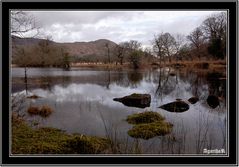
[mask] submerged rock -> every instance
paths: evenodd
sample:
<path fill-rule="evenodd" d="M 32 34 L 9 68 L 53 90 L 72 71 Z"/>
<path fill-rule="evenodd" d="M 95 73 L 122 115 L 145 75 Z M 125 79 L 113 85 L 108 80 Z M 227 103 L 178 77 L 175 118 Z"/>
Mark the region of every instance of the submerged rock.
<path fill-rule="evenodd" d="M 188 110 L 189 108 L 189 106 L 186 102 L 179 100 L 174 102 L 168 103 L 159 107 L 160 108 L 161 108 L 170 112 L 183 112 Z"/>
<path fill-rule="evenodd" d="M 115 98 L 112 100 L 120 102 L 127 106 L 133 107 L 137 107 L 142 108 L 149 107 L 151 102 L 151 95 L 149 94 L 139 94 L 133 93 L 135 94 L 131 94 L 131 95 L 120 98 Z"/>
<path fill-rule="evenodd" d="M 212 108 L 216 108 L 219 104 L 219 98 L 218 97 L 213 95 L 209 95 L 207 99 L 207 101 L 208 105 Z"/>
<path fill-rule="evenodd" d="M 172 72 L 173 73 L 168 74 L 171 76 L 176 76 L 176 74 Z"/>
<path fill-rule="evenodd" d="M 198 102 L 199 100 L 199 98 L 197 97 L 192 97 L 187 100 L 192 104 L 194 104 Z"/>

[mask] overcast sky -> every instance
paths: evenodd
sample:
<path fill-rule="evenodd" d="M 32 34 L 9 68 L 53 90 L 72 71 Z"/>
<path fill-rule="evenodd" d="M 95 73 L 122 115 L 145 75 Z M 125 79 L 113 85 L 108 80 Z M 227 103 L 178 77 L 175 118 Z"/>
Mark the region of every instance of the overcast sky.
<path fill-rule="evenodd" d="M 187 35 L 195 28 L 201 24 L 203 20 L 204 20 L 213 13 L 217 13 L 214 11 L 33 11 L 27 12 L 34 16 L 43 36 L 50 35 L 54 41 L 59 42 L 93 41 L 99 39 L 108 39 L 117 43 L 129 40 L 138 40 L 145 46 L 150 45 L 154 35 L 155 34 L 163 32 L 168 32 L 172 34 L 181 33 L 179 34 Z"/>

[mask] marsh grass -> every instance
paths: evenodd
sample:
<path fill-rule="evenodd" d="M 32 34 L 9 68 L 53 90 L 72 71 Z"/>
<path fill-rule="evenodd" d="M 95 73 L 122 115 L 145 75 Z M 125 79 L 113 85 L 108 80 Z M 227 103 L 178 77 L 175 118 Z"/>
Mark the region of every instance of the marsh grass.
<path fill-rule="evenodd" d="M 146 123 L 150 123 L 159 121 L 163 121 L 165 118 L 159 114 L 155 112 L 150 111 L 146 111 L 146 112 L 130 115 L 127 117 L 126 121 L 131 124 L 137 124 Z"/>
<path fill-rule="evenodd" d="M 134 126 L 133 127 L 133 128 L 128 131 L 128 133 L 131 137 L 138 138 L 147 139 L 145 140 L 152 138 L 156 136 L 162 136 L 167 134 L 171 132 L 172 130 L 173 125 L 170 123 L 162 121 L 158 121 L 160 122 L 156 122 L 145 124 L 141 124 Z"/>
<path fill-rule="evenodd" d="M 53 111 L 54 110 L 50 107 L 46 105 L 41 106 L 43 107 L 34 106 L 30 106 L 27 110 L 27 112 L 31 115 L 39 115 L 43 117 L 48 117 Z"/>
<path fill-rule="evenodd" d="M 16 116 L 16 114 L 13 114 L 12 119 L 12 154 L 92 154 L 103 153 L 106 148 L 109 147 L 109 142 L 107 139 L 98 137 L 81 135 L 79 134 L 68 134 L 61 130 L 47 127 L 43 128 L 34 129 L 27 125 L 27 123 L 21 118 Z"/>
<path fill-rule="evenodd" d="M 150 111 L 146 111 L 146 112 L 135 114 L 128 116 L 127 120 L 125 120 L 129 123 L 134 124 L 133 128 L 128 131 L 128 135 L 135 138 L 140 138 L 145 139 L 147 140 L 156 136 L 162 136 L 170 133 L 172 130 L 173 125 L 171 123 L 167 122 L 163 119 L 166 119 L 158 113 Z"/>

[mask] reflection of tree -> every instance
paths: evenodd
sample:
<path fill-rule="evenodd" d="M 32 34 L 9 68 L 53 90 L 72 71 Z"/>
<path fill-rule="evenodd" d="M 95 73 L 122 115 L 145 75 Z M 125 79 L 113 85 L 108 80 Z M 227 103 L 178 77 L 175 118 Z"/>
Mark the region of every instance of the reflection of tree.
<path fill-rule="evenodd" d="M 49 76 L 41 76 L 40 79 L 40 88 L 49 90 L 50 92 L 52 88 L 52 83 L 56 80 Z"/>
<path fill-rule="evenodd" d="M 69 83 L 73 83 L 71 81 L 71 77 L 69 76 L 64 76 L 60 78 L 63 80 L 61 81 L 63 82 L 61 82 L 63 87 L 69 86 L 68 85 Z"/>
<path fill-rule="evenodd" d="M 106 85 L 106 87 L 108 90 L 111 83 L 111 77 L 110 70 L 108 70 L 108 77 Z M 109 61 L 110 61 L 110 60 L 109 59 Z"/>
<path fill-rule="evenodd" d="M 170 73 L 171 73 L 171 69 L 170 67 L 168 71 L 164 71 L 167 69 L 163 68 L 160 68 L 159 71 L 159 77 L 158 77 L 159 79 L 158 86 L 156 90 L 155 94 L 161 97 L 161 99 L 163 95 L 166 95 L 170 93 L 174 90 L 175 90 L 176 86 L 178 82 L 178 79 L 176 75 L 176 80 L 173 75 L 171 78 Z"/>
<path fill-rule="evenodd" d="M 208 88 L 209 94 L 213 94 L 214 95 L 222 98 L 225 99 L 226 93 L 226 79 L 223 75 L 222 73 L 214 72 L 210 73 L 208 73 L 207 76 Z"/>
<path fill-rule="evenodd" d="M 138 85 L 143 78 L 143 74 L 139 71 L 135 70 L 133 72 L 129 72 L 127 73 L 128 79 L 130 83 L 131 86 L 135 86 L 134 87 Z"/>

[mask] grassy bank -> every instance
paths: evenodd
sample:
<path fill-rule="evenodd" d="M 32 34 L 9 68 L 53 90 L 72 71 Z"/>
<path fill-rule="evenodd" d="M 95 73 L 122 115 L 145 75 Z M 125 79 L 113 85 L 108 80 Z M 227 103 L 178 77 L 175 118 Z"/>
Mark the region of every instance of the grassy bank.
<path fill-rule="evenodd" d="M 160 63 L 156 61 L 152 63 L 150 63 L 142 62 L 139 67 L 139 69 L 157 68 L 161 66 L 162 67 L 177 67 L 177 66 L 183 69 L 187 69 L 189 68 L 195 70 L 199 69 L 199 70 L 203 69 L 212 70 L 225 70 L 226 66 L 226 60 L 202 60 L 182 61 L 178 61 L 172 60 L 174 61 L 168 62 L 168 61 Z M 119 70 L 126 69 L 131 69 L 133 68 L 131 64 L 128 62 L 126 62 L 123 64 L 122 65 L 118 63 L 103 63 L 97 62 L 99 63 L 90 62 L 92 63 L 71 63 L 70 67 L 77 68 L 83 67 L 86 68 L 105 69 Z M 19 67 L 18 65 L 14 64 L 12 64 L 11 67 Z"/>
<path fill-rule="evenodd" d="M 225 69 L 226 65 L 226 60 L 207 60 L 209 61 L 203 60 L 194 60 L 192 61 L 176 61 L 166 62 L 162 62 L 161 67 L 171 67 L 180 66 L 180 68 L 203 69 L 216 70 L 221 69 Z M 111 69 L 132 68 L 131 64 L 129 63 L 124 63 L 123 65 L 112 63 L 73 63 L 72 62 L 71 67 L 79 67 L 98 68 L 107 68 Z M 154 67 L 158 67 L 160 66 L 159 62 L 155 62 L 150 64 L 148 63 L 141 63 L 140 68 L 141 69 Z"/>
<path fill-rule="evenodd" d="M 18 117 L 13 113 L 12 120 L 12 154 L 95 154 L 104 153 L 108 149 L 110 141 L 106 139 L 98 137 L 88 136 L 77 134 L 68 134 L 58 129 L 52 128 L 40 128 L 36 129 L 29 126 L 22 118 Z"/>

